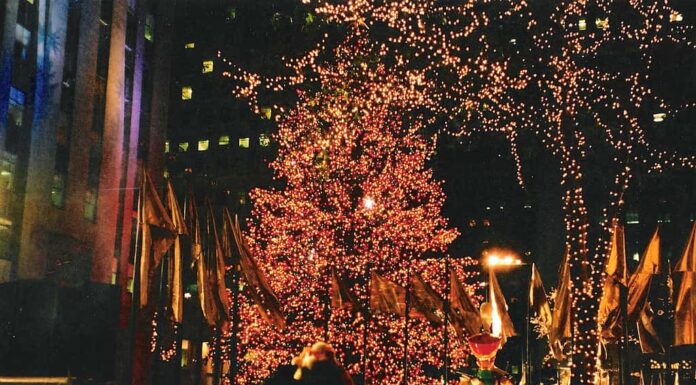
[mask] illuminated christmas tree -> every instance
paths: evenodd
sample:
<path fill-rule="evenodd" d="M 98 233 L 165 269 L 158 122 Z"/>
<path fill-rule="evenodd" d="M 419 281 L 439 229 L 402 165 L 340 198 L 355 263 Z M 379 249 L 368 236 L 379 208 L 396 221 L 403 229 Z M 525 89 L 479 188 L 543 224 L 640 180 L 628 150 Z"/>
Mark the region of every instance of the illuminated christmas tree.
<path fill-rule="evenodd" d="M 250 246 L 283 307 L 287 324 L 282 331 L 260 318 L 255 307 L 240 294 L 239 368 L 236 380 L 242 384 L 258 383 L 280 364 L 286 364 L 308 344 L 325 339 L 336 347 L 340 358 L 352 374 L 360 374 L 366 364 L 368 384 L 393 384 L 402 382 L 404 357 L 404 316 L 372 314 L 368 335 L 364 335 L 365 316 L 355 309 L 331 309 L 329 299 L 332 270 L 344 280 L 363 308 L 368 305 L 367 290 L 368 268 L 405 287 L 408 272 L 420 274 L 443 298 L 448 287 L 444 257 L 447 247 L 458 234 L 440 214 L 444 198 L 440 182 L 435 181 L 427 164 L 434 146 L 418 133 L 422 126 L 399 115 L 410 94 L 394 79 L 370 80 L 371 69 L 357 63 L 324 73 L 321 93 L 301 95 L 298 105 L 279 121 L 278 156 L 270 165 L 281 188 L 254 190 L 251 195 L 254 205 L 249 232 Z M 440 369 L 444 355 L 443 326 L 412 318 L 409 325 L 408 370 L 413 384 L 439 383 L 438 374 L 426 376 L 423 365 Z M 475 260 L 452 258 L 451 267 L 466 284 L 475 284 Z M 462 365 L 467 348 L 455 338 L 452 329 L 448 352 L 451 361 Z M 368 346 L 368 357 L 364 356 L 364 337 Z"/>

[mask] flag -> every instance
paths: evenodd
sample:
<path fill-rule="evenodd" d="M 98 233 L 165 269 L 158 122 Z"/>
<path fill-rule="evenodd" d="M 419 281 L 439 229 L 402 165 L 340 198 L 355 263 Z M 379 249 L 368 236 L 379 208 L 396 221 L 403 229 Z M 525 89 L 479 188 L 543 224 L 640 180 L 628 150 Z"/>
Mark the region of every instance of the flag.
<path fill-rule="evenodd" d="M 223 254 L 226 260 L 227 260 L 234 264 L 238 264 L 238 259 L 233 256 L 235 256 L 234 237 L 234 222 L 232 221 L 229 209 L 225 206 L 223 213 L 223 227 L 221 241 L 221 245 L 223 250 Z"/>
<path fill-rule="evenodd" d="M 516 333 L 508 312 L 508 307 L 505 299 L 494 272 L 492 270 L 489 275 L 490 296 L 492 309 L 493 309 L 493 335 L 501 337 L 503 345 L 508 337 L 515 336 Z"/>
<path fill-rule="evenodd" d="M 262 317 L 267 321 L 281 329 L 285 327 L 285 319 L 279 302 L 267 281 L 265 276 L 256 262 L 252 257 L 251 251 L 245 240 L 240 228 L 238 219 L 236 217 L 233 228 L 233 235 L 237 245 L 240 256 L 240 266 L 242 274 L 250 288 L 251 295 L 259 310 Z M 231 224 L 231 217 L 228 219 Z"/>
<path fill-rule="evenodd" d="M 532 266 L 532 273 L 530 281 L 529 296 L 529 305 L 532 312 L 538 316 L 544 330 L 550 330 L 552 325 L 552 315 L 550 307 L 548 303 L 545 290 L 539 273 L 534 264 Z"/>
<path fill-rule="evenodd" d="M 440 324 L 444 324 L 444 301 L 418 274 L 414 273 L 411 278 L 411 299 L 410 316 L 417 318 L 423 318 L 433 323 Z"/>
<path fill-rule="evenodd" d="M 674 270 L 676 272 L 696 272 L 696 222 L 694 222 L 690 235 L 681 258 L 675 265 Z"/>
<path fill-rule="evenodd" d="M 161 262 L 162 258 L 176 238 L 176 230 L 146 170 L 143 168 L 140 188 L 141 200 L 138 217 L 141 233 L 140 278 L 140 308 L 144 307 L 148 304 L 150 287 L 150 283 L 156 269 Z"/>
<path fill-rule="evenodd" d="M 628 314 L 629 320 L 634 321 L 647 302 L 650 284 L 654 275 L 660 273 L 660 244 L 659 227 L 653 235 L 650 242 L 643 255 L 636 270 L 632 275 L 629 281 L 628 306 Z"/>
<path fill-rule="evenodd" d="M 571 300 L 570 295 L 572 287 L 570 277 L 569 258 L 571 257 L 568 249 L 565 254 L 559 275 L 559 283 L 556 292 L 552 317 L 552 325 L 549 334 L 549 343 L 553 356 L 559 361 L 563 361 L 565 358 L 562 347 L 563 347 L 562 339 L 571 337 Z"/>
<path fill-rule="evenodd" d="M 680 275 L 681 277 L 676 299 L 675 324 L 675 345 L 679 345 L 696 344 L 696 222 L 695 222 L 681 258 L 675 265 L 674 271 Z"/>
<path fill-rule="evenodd" d="M 206 199 L 207 213 L 206 221 L 207 239 L 207 247 L 204 254 L 208 268 L 208 281 L 210 285 L 215 304 L 218 308 L 219 321 L 224 322 L 230 319 L 229 311 L 230 305 L 226 287 L 226 281 L 225 277 L 226 273 L 224 255 L 220 241 L 217 225 L 210 201 Z"/>
<path fill-rule="evenodd" d="M 405 300 L 406 290 L 402 287 L 394 283 L 374 272 L 371 272 L 370 281 L 370 310 L 376 313 L 388 313 L 400 316 L 405 316 Z"/>
<path fill-rule="evenodd" d="M 343 308 L 347 308 L 353 311 L 361 311 L 361 308 L 357 300 L 348 289 L 348 288 L 344 281 L 339 278 L 334 269 L 332 269 L 332 282 L 330 294 L 330 300 L 332 308 L 336 309 Z"/>
<path fill-rule="evenodd" d="M 653 319 L 653 312 L 650 305 L 648 303 L 640 313 L 637 324 L 637 326 L 639 341 L 642 353 L 664 353 L 664 348 L 657 333 L 652 323 Z"/>
<path fill-rule="evenodd" d="M 452 320 L 452 324 L 459 335 L 463 336 L 462 332 L 466 332 L 466 335 L 471 336 L 480 332 L 482 325 L 479 311 L 477 310 L 468 294 L 461 283 L 456 276 L 455 271 L 450 271 L 450 313 Z"/>
<path fill-rule="evenodd" d="M 210 326 L 214 326 L 218 323 L 219 315 L 218 308 L 215 303 L 211 287 L 209 283 L 208 270 L 206 259 L 203 254 L 202 241 L 200 222 L 196 206 L 194 194 L 189 193 L 187 200 L 186 209 L 187 213 L 186 218 L 191 246 L 191 265 L 195 267 L 196 271 L 196 280 L 200 305 L 202 313 L 206 321 Z"/>
<path fill-rule="evenodd" d="M 598 314 L 598 321 L 601 333 L 604 338 L 613 339 L 618 337 L 618 332 L 612 331 L 610 321 L 620 313 L 620 295 L 621 285 L 625 286 L 627 282 L 624 230 L 620 224 L 615 223 L 612 237 L 611 248 L 605 266 L 606 277 L 604 283 L 602 295 L 600 302 Z"/>
<path fill-rule="evenodd" d="M 653 276 L 660 273 L 660 244 L 659 227 L 654 233 L 642 257 L 636 270 L 631 276 L 628 283 L 627 315 L 629 323 L 636 322 L 640 314 L 647 302 L 650 286 Z M 620 335 L 622 329 L 622 325 L 621 313 L 617 306 L 613 311 L 609 313 L 606 322 L 605 335 L 612 336 L 616 336 Z"/>
<path fill-rule="evenodd" d="M 680 272 L 681 280 L 676 298 L 675 325 L 675 338 L 674 345 L 681 345 L 696 344 L 696 272 L 690 271 Z"/>
<path fill-rule="evenodd" d="M 182 262 L 182 237 L 187 234 L 187 230 L 184 218 L 179 206 L 171 181 L 172 180 L 168 180 L 167 185 L 167 208 L 175 228 L 176 236 L 174 243 L 173 251 L 169 253 L 170 261 L 168 265 L 168 287 L 172 320 L 181 324 L 183 311 L 183 291 L 182 272 L 181 268 Z"/>

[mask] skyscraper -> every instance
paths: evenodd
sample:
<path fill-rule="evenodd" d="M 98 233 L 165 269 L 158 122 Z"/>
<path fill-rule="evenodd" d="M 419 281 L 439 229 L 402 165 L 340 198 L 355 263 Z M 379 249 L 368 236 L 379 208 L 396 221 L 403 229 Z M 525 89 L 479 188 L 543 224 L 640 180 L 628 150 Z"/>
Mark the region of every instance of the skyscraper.
<path fill-rule="evenodd" d="M 108 376 L 113 354 L 120 298 L 128 299 L 126 289 L 131 273 L 130 260 L 137 195 L 135 191 L 139 164 L 144 164 L 156 178 L 162 176 L 162 151 L 167 119 L 172 8 L 169 2 L 142 0 L 5 0 L 0 11 L 1 60 L 0 83 L 0 264 L 0 318 L 8 327 L 0 330 L 0 339 L 11 342 L 0 347 L 0 371 L 10 374 L 62 374 L 92 371 Z"/>

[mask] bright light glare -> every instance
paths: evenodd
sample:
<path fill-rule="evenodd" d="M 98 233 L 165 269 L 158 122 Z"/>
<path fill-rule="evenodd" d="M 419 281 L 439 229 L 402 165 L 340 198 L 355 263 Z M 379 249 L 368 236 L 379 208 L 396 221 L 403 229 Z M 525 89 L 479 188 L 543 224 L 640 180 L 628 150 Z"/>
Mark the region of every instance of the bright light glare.
<path fill-rule="evenodd" d="M 363 199 L 363 206 L 367 209 L 373 209 L 375 204 L 375 202 L 373 198 L 369 196 L 368 196 Z"/>
<path fill-rule="evenodd" d="M 486 264 L 490 267 L 503 266 L 514 266 L 521 265 L 522 261 L 516 257 L 511 255 L 507 255 L 501 256 L 497 254 L 489 254 L 486 260 Z"/>

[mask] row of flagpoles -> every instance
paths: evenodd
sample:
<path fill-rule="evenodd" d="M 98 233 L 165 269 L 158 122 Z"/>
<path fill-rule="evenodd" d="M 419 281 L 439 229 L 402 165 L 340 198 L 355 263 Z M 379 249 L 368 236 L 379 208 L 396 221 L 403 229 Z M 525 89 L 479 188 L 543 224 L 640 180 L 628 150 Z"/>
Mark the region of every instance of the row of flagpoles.
<path fill-rule="evenodd" d="M 138 250 L 135 261 L 136 271 L 134 297 L 139 304 L 133 309 L 142 309 L 150 303 L 154 289 L 153 280 L 161 269 L 160 279 L 164 281 L 166 303 L 164 310 L 171 321 L 178 324 L 183 320 L 183 292 L 182 271 L 185 254 L 190 256 L 191 267 L 195 268 L 198 299 L 203 317 L 210 326 L 232 325 L 232 340 L 236 337 L 236 324 L 227 292 L 225 275 L 227 267 L 235 266 L 247 283 L 248 293 L 263 318 L 280 329 L 286 327 L 281 305 L 256 262 L 240 228 L 237 218 L 233 220 L 227 208 L 223 209 L 222 226 L 218 226 L 210 202 L 206 200 L 206 217 L 201 222 L 193 195 L 188 194 L 183 211 L 178 203 L 172 184 L 168 180 L 163 202 L 146 171 L 142 172 L 138 210 Z M 386 313 L 406 317 L 404 339 L 408 339 L 408 317 L 416 317 L 444 326 L 445 334 L 450 324 L 460 338 L 480 332 L 484 322 L 465 288 L 447 262 L 446 267 L 449 280 L 449 294 L 446 301 L 416 273 L 409 271 L 406 288 L 401 286 L 374 271 L 368 273 L 369 303 L 362 307 L 351 293 L 346 282 L 333 270 L 329 305 L 334 309 L 347 307 L 362 313 L 368 323 L 371 313 Z M 515 334 L 504 297 L 495 276 L 490 274 L 490 286 L 493 310 L 502 320 L 500 335 L 504 339 Z M 407 355 L 405 351 L 403 364 L 407 366 Z M 233 292 L 240 285 L 232 285 Z M 363 369 L 367 358 L 364 354 Z M 404 383 L 409 382 L 405 374 Z M 238 298 L 235 292 L 231 298 Z"/>
<path fill-rule="evenodd" d="M 613 227 L 611 246 L 605 266 L 606 276 L 599 305 L 598 322 L 602 344 L 618 343 L 620 350 L 620 383 L 627 383 L 625 355 L 628 330 L 628 325 L 636 325 L 640 347 L 643 353 L 665 353 L 669 346 L 665 347 L 653 324 L 653 311 L 648 299 L 651 284 L 657 275 L 666 274 L 669 288 L 673 287 L 672 278 L 679 278 L 679 284 L 675 298 L 674 337 L 671 346 L 689 345 L 696 344 L 696 222 L 693 226 L 681 257 L 673 267 L 664 272 L 661 258 L 659 228 L 655 231 L 634 272 L 629 276 L 627 271 L 624 232 L 623 227 L 617 223 Z M 540 276 L 533 266 L 530 282 L 529 303 L 532 311 L 548 333 L 548 343 L 554 358 L 562 362 L 567 359 L 563 347 L 564 340 L 571 338 L 571 284 L 567 254 L 561 267 L 553 312 L 546 300 L 546 296 Z M 604 349 L 598 349 L 601 360 Z"/>
<path fill-rule="evenodd" d="M 147 173 L 143 171 L 138 209 L 138 246 L 134 295 L 140 308 L 147 306 L 153 291 L 153 280 L 164 259 L 166 268 L 160 275 L 165 280 L 168 316 L 174 323 L 181 323 L 183 316 L 183 293 L 182 270 L 186 253 L 190 256 L 191 266 L 195 267 L 200 307 L 205 320 L 210 326 L 221 326 L 233 320 L 225 279 L 227 266 L 236 266 L 249 287 L 248 294 L 265 320 L 282 329 L 286 325 L 281 305 L 256 262 L 242 233 L 237 218 L 233 220 L 226 207 L 222 213 L 222 227 L 218 225 L 210 203 L 206 200 L 206 218 L 200 222 L 195 200 L 189 193 L 183 212 L 169 181 L 163 203 Z M 331 308 L 349 307 L 364 314 L 368 323 L 371 313 L 387 313 L 405 317 L 418 317 L 443 326 L 446 334 L 450 324 L 459 337 L 477 334 L 486 323 L 462 284 L 446 263 L 449 282 L 449 294 L 445 300 L 415 272 L 409 272 L 406 287 L 400 286 L 374 271 L 369 272 L 369 303 L 363 308 L 350 292 L 346 283 L 333 270 L 330 298 Z M 624 231 L 617 223 L 613 230 L 611 248 L 605 266 L 606 276 L 600 302 L 598 321 L 603 342 L 623 341 L 627 324 L 636 324 L 642 352 L 664 352 L 665 348 L 652 324 L 652 311 L 648 298 L 650 285 L 655 275 L 662 273 L 659 230 L 655 232 L 634 273 L 628 276 L 626 265 Z M 529 298 L 530 309 L 548 331 L 548 340 L 553 356 L 560 361 L 566 360 L 562 343 L 571 336 L 571 279 L 566 255 L 561 268 L 554 309 L 550 309 L 538 270 L 532 265 Z M 675 304 L 675 329 L 673 345 L 696 344 L 694 285 L 696 277 L 696 227 L 695 223 L 681 258 L 668 273 L 680 278 Z M 489 287 L 494 330 L 503 340 L 515 334 L 505 301 L 495 275 L 491 271 Z M 622 310 L 622 289 L 626 307 Z M 404 333 L 408 339 L 407 321 Z M 201 228 L 201 222 L 205 224 L 205 233 Z M 238 285 L 233 285 L 232 290 L 238 290 Z M 404 353 L 404 366 L 408 357 Z"/>

